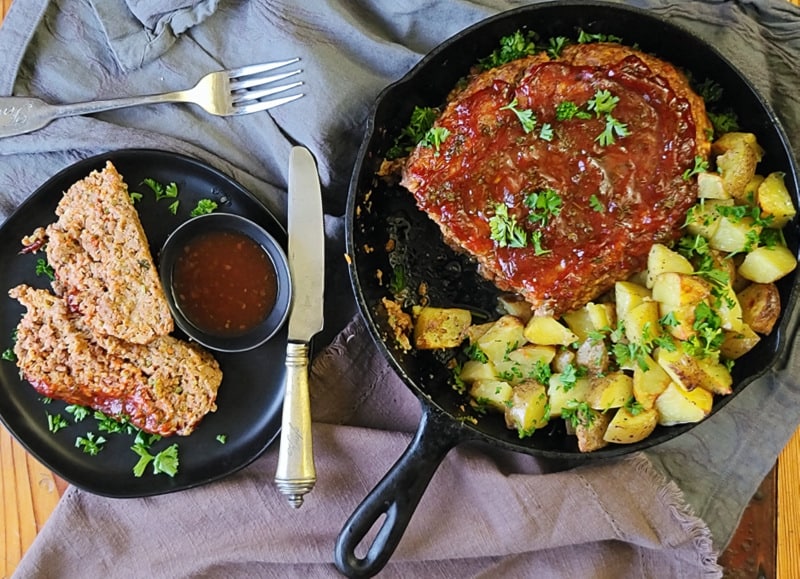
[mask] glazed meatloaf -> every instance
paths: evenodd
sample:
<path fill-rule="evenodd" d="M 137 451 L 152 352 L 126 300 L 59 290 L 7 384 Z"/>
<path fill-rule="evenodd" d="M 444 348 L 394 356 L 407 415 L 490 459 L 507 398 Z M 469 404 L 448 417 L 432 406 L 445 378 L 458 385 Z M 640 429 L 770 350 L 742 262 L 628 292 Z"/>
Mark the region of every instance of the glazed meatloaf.
<path fill-rule="evenodd" d="M 411 153 L 403 168 L 402 184 L 415 196 L 418 206 L 437 222 L 448 244 L 475 257 L 481 273 L 502 290 L 518 293 L 534 306 L 536 313 L 558 315 L 576 308 L 606 292 L 617 281 L 645 268 L 649 248 L 656 242 L 668 243 L 679 236 L 686 212 L 696 199 L 696 181 L 683 176 L 710 153 L 709 124 L 702 99 L 693 92 L 684 76 L 670 63 L 618 44 L 598 43 L 568 46 L 556 60 L 542 53 L 477 73 L 452 94 L 434 125 L 440 141 L 436 146 L 424 141 Z"/>
<path fill-rule="evenodd" d="M 173 331 L 173 320 L 137 213 L 129 197 L 127 185 L 110 161 L 103 170 L 94 172 L 68 189 L 56 208 L 58 220 L 47 227 L 43 233 L 28 239 L 27 243 L 44 243 L 48 261 L 55 271 L 54 291 L 66 299 L 71 308 L 82 315 L 85 322 L 94 334 L 111 336 L 142 345 Z"/>
<path fill-rule="evenodd" d="M 218 364 L 210 354 L 196 346 L 168 336 L 155 338 L 147 345 L 128 343 L 112 337 L 94 337 L 81 316 L 69 310 L 64 300 L 44 290 L 22 285 L 10 290 L 9 295 L 28 308 L 18 326 L 14 350 L 21 373 L 40 394 L 72 404 L 92 407 L 116 418 L 126 417 L 133 425 L 145 431 L 162 435 L 189 435 L 206 414 L 216 409 L 216 394 L 223 377 Z"/>

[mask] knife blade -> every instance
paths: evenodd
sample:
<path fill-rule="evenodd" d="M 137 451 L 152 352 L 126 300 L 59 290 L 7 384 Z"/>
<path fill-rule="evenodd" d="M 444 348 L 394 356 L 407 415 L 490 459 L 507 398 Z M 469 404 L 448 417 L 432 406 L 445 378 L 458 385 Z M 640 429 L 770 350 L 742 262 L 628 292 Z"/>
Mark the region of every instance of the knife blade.
<path fill-rule="evenodd" d="M 312 154 L 303 147 L 296 146 L 290 151 L 288 190 L 288 259 L 292 284 L 292 303 L 289 316 L 286 358 L 286 379 L 278 462 L 275 478 L 276 486 L 294 508 L 302 506 L 304 495 L 312 490 L 316 482 L 311 433 L 310 400 L 308 384 L 309 344 L 314 335 L 323 329 L 324 277 L 324 234 L 322 201 L 317 168 Z"/>

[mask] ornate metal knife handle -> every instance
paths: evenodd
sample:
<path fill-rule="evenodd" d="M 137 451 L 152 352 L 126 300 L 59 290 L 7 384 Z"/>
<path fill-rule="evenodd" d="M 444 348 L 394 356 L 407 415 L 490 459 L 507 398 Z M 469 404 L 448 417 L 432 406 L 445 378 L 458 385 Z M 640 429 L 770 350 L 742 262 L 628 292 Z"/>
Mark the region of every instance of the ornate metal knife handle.
<path fill-rule="evenodd" d="M 308 382 L 309 344 L 305 342 L 296 342 L 290 341 L 287 345 L 286 362 L 286 387 L 283 408 L 278 464 L 275 477 L 275 483 L 281 493 L 287 496 L 290 504 L 295 508 L 299 508 L 303 502 L 304 495 L 312 490 L 316 482 L 316 475 L 314 463 L 311 430 L 310 399 Z"/>

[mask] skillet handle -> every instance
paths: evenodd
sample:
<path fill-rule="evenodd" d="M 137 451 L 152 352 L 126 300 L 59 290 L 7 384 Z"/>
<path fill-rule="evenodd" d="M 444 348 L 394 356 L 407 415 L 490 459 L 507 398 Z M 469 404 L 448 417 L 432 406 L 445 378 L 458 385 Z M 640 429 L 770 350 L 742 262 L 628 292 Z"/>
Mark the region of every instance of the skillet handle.
<path fill-rule="evenodd" d="M 335 548 L 335 563 L 340 572 L 349 577 L 370 577 L 378 573 L 386 564 L 398 545 L 422 496 L 436 470 L 448 452 L 464 439 L 463 429 L 461 425 L 438 410 L 428 407 L 423 402 L 423 415 L 414 438 L 404 453 L 348 519 L 338 537 Z M 375 537 L 363 558 L 356 555 L 356 549 L 382 515 L 386 515 Z"/>

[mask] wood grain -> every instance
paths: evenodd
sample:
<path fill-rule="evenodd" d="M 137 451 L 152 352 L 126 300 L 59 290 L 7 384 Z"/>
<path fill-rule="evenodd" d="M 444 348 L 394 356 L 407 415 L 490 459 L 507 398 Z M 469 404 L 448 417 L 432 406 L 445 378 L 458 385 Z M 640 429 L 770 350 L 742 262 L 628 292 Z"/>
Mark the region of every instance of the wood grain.
<path fill-rule="evenodd" d="M 735 538 L 720 561 L 727 565 L 726 577 L 795 579 L 800 577 L 800 467 L 800 428 L 780 456 L 776 467 L 765 479 L 747 510 Z M 0 556 L 0 579 L 9 577 L 56 505 L 67 484 L 54 475 L 29 454 L 13 439 L 5 428 L 0 425 L 0 532 L 2 552 Z M 0 0 L 0 23 L 8 10 L 13 0 Z M 800 0 L 789 0 L 799 6 Z"/>

